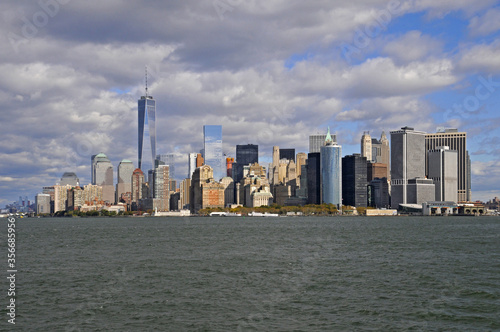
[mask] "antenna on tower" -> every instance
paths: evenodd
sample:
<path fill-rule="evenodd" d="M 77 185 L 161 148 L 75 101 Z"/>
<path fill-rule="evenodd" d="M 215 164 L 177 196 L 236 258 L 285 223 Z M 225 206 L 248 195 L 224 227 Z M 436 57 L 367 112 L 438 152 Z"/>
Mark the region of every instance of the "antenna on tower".
<path fill-rule="evenodd" d="M 147 98 L 148 94 L 148 88 L 147 73 L 147 66 L 145 66 L 145 95 Z"/>

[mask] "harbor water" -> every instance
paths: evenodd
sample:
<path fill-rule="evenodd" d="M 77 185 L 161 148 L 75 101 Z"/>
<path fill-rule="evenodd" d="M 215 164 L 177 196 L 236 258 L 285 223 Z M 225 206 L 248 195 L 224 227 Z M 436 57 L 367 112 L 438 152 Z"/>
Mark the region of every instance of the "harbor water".
<path fill-rule="evenodd" d="M 252 217 L 116 218 L 29 218 L 16 220 L 16 325 L 8 324 L 6 315 L 9 298 L 5 296 L 0 330 L 39 331 L 339 331 L 380 330 L 387 331 L 412 330 L 500 331 L 500 217 L 307 217 L 261 218 Z M 7 277 L 7 222 L 2 227 L 0 242 Z M 4 277 L 2 293 L 7 294 L 8 280 Z"/>

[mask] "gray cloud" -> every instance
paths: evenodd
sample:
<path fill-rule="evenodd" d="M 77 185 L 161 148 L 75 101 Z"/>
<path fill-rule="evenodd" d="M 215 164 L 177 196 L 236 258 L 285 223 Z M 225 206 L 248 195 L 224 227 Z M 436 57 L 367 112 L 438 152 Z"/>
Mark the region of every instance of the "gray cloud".
<path fill-rule="evenodd" d="M 307 152 L 307 136 L 331 125 L 345 144 L 359 144 L 358 130 L 388 131 L 409 123 L 422 130 L 431 131 L 440 123 L 431 116 L 439 111 L 425 96 L 460 82 L 463 75 L 478 70 L 497 70 L 495 59 L 496 43 L 463 47 L 456 59 L 442 52 L 439 41 L 415 31 L 399 37 L 386 31 L 367 48 L 386 51 L 351 65 L 341 58 L 340 42 L 352 42 L 354 31 L 374 21 L 378 12 L 387 8 L 389 2 L 384 0 L 362 1 L 242 1 L 224 14 L 222 21 L 211 1 L 164 1 L 130 2 L 113 0 L 109 1 L 61 1 L 57 11 L 28 35 L 23 33 L 43 9 L 37 2 L 3 2 L 0 6 L 0 41 L 4 46 L 0 50 L 0 120 L 4 126 L 0 134 L 1 200 L 12 200 L 20 195 L 39 193 L 42 186 L 55 184 L 64 171 L 75 171 L 84 183 L 89 181 L 90 155 L 103 151 L 108 155 L 115 166 L 124 158 L 136 160 L 137 100 L 144 91 L 144 66 L 148 66 L 150 91 L 157 101 L 158 153 L 174 153 L 178 158 L 177 175 L 187 174 L 185 155 L 202 149 L 202 125 L 223 124 L 224 151 L 234 155 L 235 144 L 257 143 L 262 157 L 269 157 L 273 144 Z M 464 7 L 469 17 L 477 17 L 479 11 L 491 5 L 491 1 L 470 2 L 402 1 L 398 15 L 426 10 L 430 16 L 439 16 Z M 405 48 L 416 40 L 422 41 L 422 48 L 417 52 L 405 52 Z"/>

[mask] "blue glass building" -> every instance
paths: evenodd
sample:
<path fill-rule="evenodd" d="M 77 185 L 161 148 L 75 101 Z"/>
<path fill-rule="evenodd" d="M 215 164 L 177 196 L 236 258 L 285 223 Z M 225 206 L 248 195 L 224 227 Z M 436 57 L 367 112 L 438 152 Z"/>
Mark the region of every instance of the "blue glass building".
<path fill-rule="evenodd" d="M 325 145 L 320 148 L 321 189 L 322 203 L 331 204 L 341 207 L 342 203 L 342 151 L 341 146 L 334 142 L 330 134 L 329 128 L 325 141 Z"/>
<path fill-rule="evenodd" d="M 146 174 L 149 169 L 153 169 L 156 155 L 156 130 L 155 123 L 156 103 L 152 96 L 144 95 L 138 102 L 138 167 Z"/>
<path fill-rule="evenodd" d="M 219 181 L 226 176 L 225 163 L 223 154 L 222 143 L 222 125 L 204 125 L 203 129 L 204 133 L 204 163 L 212 167 L 214 180 Z"/>

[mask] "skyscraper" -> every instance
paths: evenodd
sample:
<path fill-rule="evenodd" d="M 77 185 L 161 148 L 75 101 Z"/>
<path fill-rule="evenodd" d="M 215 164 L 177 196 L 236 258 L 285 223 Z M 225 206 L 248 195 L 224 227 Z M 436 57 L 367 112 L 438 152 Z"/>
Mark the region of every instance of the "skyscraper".
<path fill-rule="evenodd" d="M 92 156 L 92 184 L 102 186 L 103 200 L 109 203 L 115 203 L 115 189 L 113 183 L 113 167 L 110 161 L 107 156 L 103 153 L 99 153 L 99 154 Z"/>
<path fill-rule="evenodd" d="M 450 150 L 458 151 L 458 171 L 457 175 L 458 179 L 458 188 L 457 193 L 459 202 L 471 201 L 471 184 L 470 180 L 471 176 L 470 169 L 470 158 L 467 149 L 467 136 L 466 132 L 460 132 L 456 129 L 440 129 L 437 133 L 425 134 L 425 147 L 426 151 L 431 151 L 443 146 L 448 146 Z M 429 168 L 428 169 L 427 153 L 426 155 L 426 173 L 428 176 Z"/>
<path fill-rule="evenodd" d="M 162 164 L 164 165 L 159 165 L 155 168 L 154 173 L 153 204 L 153 208 L 158 209 L 158 211 L 169 211 L 170 203 L 170 186 L 169 165 Z"/>
<path fill-rule="evenodd" d="M 120 201 L 122 194 L 126 194 L 128 192 L 132 193 L 132 187 L 131 183 L 132 179 L 132 175 L 135 169 L 135 168 L 131 160 L 123 159 L 118 166 L 117 176 L 116 193 L 116 202 Z"/>
<path fill-rule="evenodd" d="M 321 146 L 323 146 L 326 138 L 326 134 L 314 134 L 309 136 L 309 153 L 319 153 L 320 151 Z M 333 141 L 337 143 L 337 140 L 336 135 L 331 135 Z"/>
<path fill-rule="evenodd" d="M 280 161 L 279 154 L 279 146 L 273 146 L 272 169 L 272 174 L 270 174 L 272 181 L 271 181 L 273 185 L 278 185 L 279 183 L 279 159 Z"/>
<path fill-rule="evenodd" d="M 387 169 L 386 175 L 383 177 L 387 177 L 387 179 L 390 179 L 390 150 L 389 141 L 386 136 L 385 132 L 382 132 L 380 140 L 375 139 L 377 138 L 372 138 L 371 142 L 372 150 L 372 160 L 367 160 L 370 162 L 380 164 L 385 164 Z"/>
<path fill-rule="evenodd" d="M 65 172 L 61 178 L 60 185 L 62 186 L 67 185 L 76 186 L 74 187 L 79 186 L 79 179 L 75 173 L 73 172 Z"/>
<path fill-rule="evenodd" d="M 367 178 L 367 159 L 359 154 L 354 154 L 342 158 L 342 196 L 344 205 L 348 205 L 356 207 L 366 207 L 368 202 L 367 193 L 367 187 L 368 183 Z"/>
<path fill-rule="evenodd" d="M 372 160 L 372 141 L 371 137 L 368 132 L 364 132 L 361 139 L 361 156 L 366 158 L 367 160 L 371 162 Z"/>
<path fill-rule="evenodd" d="M 295 163 L 295 149 L 293 148 L 280 148 L 279 151 L 279 157 L 280 161 L 282 159 L 293 160 Z"/>
<path fill-rule="evenodd" d="M 141 169 L 138 168 L 133 171 L 132 176 L 131 183 L 132 181 L 132 202 L 137 204 L 139 203 L 139 200 L 143 199 L 143 192 L 144 174 Z"/>
<path fill-rule="evenodd" d="M 197 167 L 197 153 L 189 153 L 188 158 L 188 174 L 187 178 L 191 179 L 192 175 L 194 171 Z"/>
<path fill-rule="evenodd" d="M 156 120 L 156 103 L 152 96 L 148 96 L 147 79 L 147 74 L 146 77 L 146 84 L 145 95 L 138 100 L 138 167 L 145 172 L 154 167 L 154 162 L 156 154 L 156 128 L 155 124 Z"/>
<path fill-rule="evenodd" d="M 328 127 L 328 132 L 325 141 L 325 145 L 321 147 L 320 152 L 321 166 L 320 164 L 321 172 L 321 185 L 322 203 L 331 204 L 341 207 L 342 203 L 342 167 L 341 146 L 334 142 L 330 134 L 330 131 Z"/>
<path fill-rule="evenodd" d="M 156 160 L 162 161 L 164 165 L 168 165 L 169 167 L 169 175 L 170 179 L 175 179 L 175 155 L 171 153 L 169 154 L 160 154 L 156 155 Z M 158 164 L 155 164 L 155 168 L 157 165 Z"/>
<path fill-rule="evenodd" d="M 236 145 L 236 161 L 233 165 L 233 178 L 235 183 L 239 183 L 243 177 L 243 167 L 251 164 L 258 163 L 258 145 L 250 144 L 245 145 Z"/>
<path fill-rule="evenodd" d="M 417 131 L 409 127 L 403 127 L 401 130 L 391 131 L 391 204 L 392 208 L 398 208 L 400 204 L 420 204 L 424 201 L 429 201 L 434 200 L 434 188 L 432 184 L 432 180 L 425 179 L 425 157 L 426 153 L 425 146 L 425 132 Z M 426 192 L 431 190 L 432 185 L 432 197 L 421 192 L 424 190 Z"/>
<path fill-rule="evenodd" d="M 437 149 L 428 151 L 428 177 L 434 181 L 436 193 L 435 201 L 448 201 L 457 202 L 458 194 L 458 152 L 449 149 L 446 145 L 445 147 L 438 147 Z"/>
<path fill-rule="evenodd" d="M 226 175 L 224 158 L 223 154 L 222 143 L 222 125 L 204 125 L 203 129 L 204 133 L 204 159 L 205 165 L 211 166 L 213 170 L 213 177 L 215 181 L 219 181 Z"/>
<path fill-rule="evenodd" d="M 302 152 L 296 154 L 296 161 L 297 177 L 299 177 L 301 176 L 302 168 L 306 163 L 307 159 L 307 154 Z"/>

